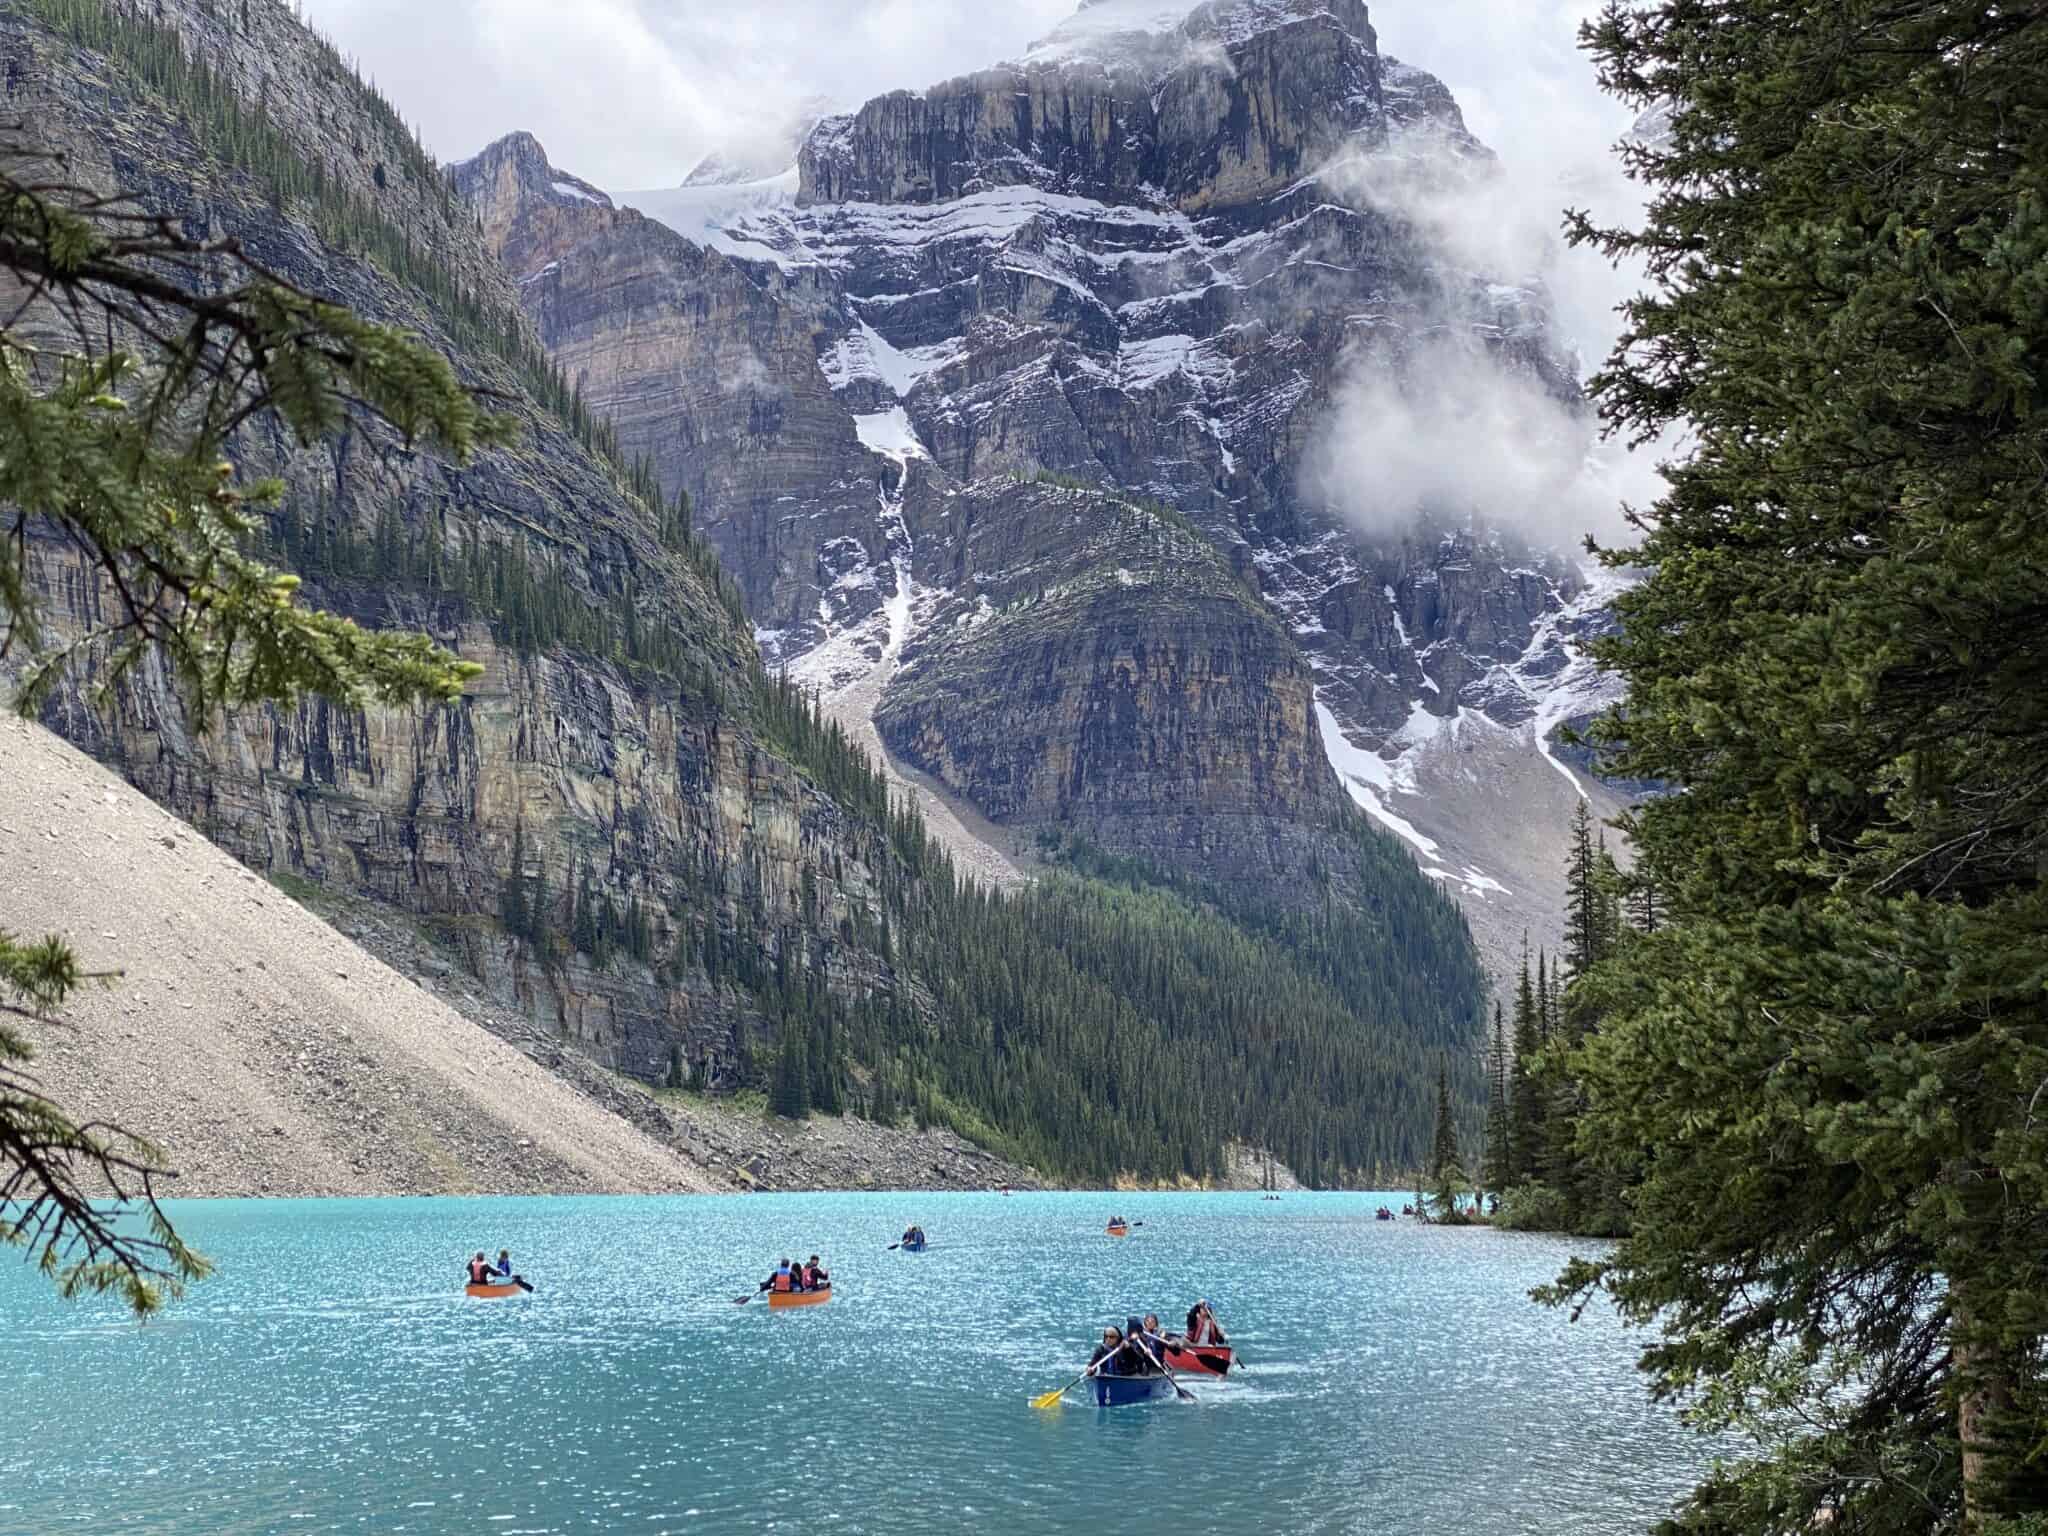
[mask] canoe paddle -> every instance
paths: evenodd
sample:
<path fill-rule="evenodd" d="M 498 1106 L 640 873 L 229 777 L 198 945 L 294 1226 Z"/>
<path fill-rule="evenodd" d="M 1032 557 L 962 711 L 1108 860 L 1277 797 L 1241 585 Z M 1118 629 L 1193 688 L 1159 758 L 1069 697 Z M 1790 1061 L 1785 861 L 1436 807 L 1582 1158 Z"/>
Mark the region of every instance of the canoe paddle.
<path fill-rule="evenodd" d="M 1032 1399 L 1030 1405 L 1037 1409 L 1046 1409 L 1058 1404 L 1064 1399 L 1064 1394 L 1095 1373 L 1092 1365 L 1071 1381 L 1059 1388 L 1041 1395 Z"/>
<path fill-rule="evenodd" d="M 528 1294 L 534 1293 L 536 1289 L 534 1285 L 527 1281 L 522 1276 L 514 1275 L 510 1280 Z"/>
<path fill-rule="evenodd" d="M 1148 1361 L 1165 1375 L 1181 1400 L 1195 1401 L 1194 1396 L 1181 1387 L 1171 1371 L 1166 1368 L 1144 1343 L 1144 1336 L 1137 1336 L 1135 1340 Z"/>

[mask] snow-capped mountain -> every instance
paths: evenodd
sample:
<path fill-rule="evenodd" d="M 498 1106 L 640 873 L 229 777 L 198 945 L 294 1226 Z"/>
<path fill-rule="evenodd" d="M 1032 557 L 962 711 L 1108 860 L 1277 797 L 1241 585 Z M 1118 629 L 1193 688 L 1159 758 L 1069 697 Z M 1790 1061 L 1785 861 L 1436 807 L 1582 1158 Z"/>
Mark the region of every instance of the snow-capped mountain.
<path fill-rule="evenodd" d="M 1476 265 L 1431 216 L 1440 197 L 1482 198 L 1498 167 L 1437 79 L 1380 53 L 1362 0 L 1095 0 L 1019 60 L 819 121 L 784 174 L 633 200 L 647 213 L 538 199 L 498 239 L 556 356 L 668 484 L 688 487 L 773 656 L 823 688 L 1009 858 L 1048 828 L 1232 878 L 1282 880 L 1313 863 L 1334 796 L 1345 791 L 1465 900 L 1494 959 L 1555 925 L 1553 849 L 1577 796 L 1602 792 L 1549 749 L 1553 728 L 1603 704 L 1607 688 L 1579 651 L 1608 590 L 1580 561 L 1496 531 L 1468 505 L 1416 491 L 1415 474 L 1326 450 L 1362 380 L 1408 397 L 1449 352 L 1572 424 L 1583 412 L 1539 279 Z M 494 149 L 462 172 L 465 185 L 498 185 Z M 1467 453 L 1523 451 L 1480 435 Z"/>

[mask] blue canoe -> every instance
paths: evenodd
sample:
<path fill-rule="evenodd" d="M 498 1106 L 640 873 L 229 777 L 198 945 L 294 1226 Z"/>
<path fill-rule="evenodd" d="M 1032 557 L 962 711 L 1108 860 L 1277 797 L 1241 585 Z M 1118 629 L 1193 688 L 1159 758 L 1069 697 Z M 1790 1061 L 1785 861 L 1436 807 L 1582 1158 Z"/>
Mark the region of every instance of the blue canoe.
<path fill-rule="evenodd" d="M 1170 1379 L 1163 1375 L 1134 1377 L 1120 1376 L 1098 1376 L 1093 1378 L 1098 1406 L 1118 1406 L 1134 1404 L 1174 1396 L 1174 1388 Z"/>
<path fill-rule="evenodd" d="M 919 1253 L 924 1251 L 927 1245 L 923 1239 L 912 1242 L 905 1242 L 901 1244 L 902 1251 L 910 1253 Z"/>

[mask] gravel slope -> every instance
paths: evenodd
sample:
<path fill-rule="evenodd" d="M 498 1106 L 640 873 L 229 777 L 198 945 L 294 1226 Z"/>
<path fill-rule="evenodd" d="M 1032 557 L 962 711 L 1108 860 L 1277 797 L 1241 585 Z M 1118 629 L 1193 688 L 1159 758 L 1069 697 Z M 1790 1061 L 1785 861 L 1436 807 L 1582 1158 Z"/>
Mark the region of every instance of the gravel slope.
<path fill-rule="evenodd" d="M 0 928 L 31 936 L 54 932 L 71 941 L 87 970 L 123 972 L 111 987 L 82 991 L 55 1025 L 30 1025 L 39 1053 L 33 1068 L 44 1089 L 76 1116 L 114 1122 L 157 1141 L 182 1175 L 169 1192 L 182 1196 L 708 1191 L 719 1186 L 705 1171 L 604 1108 L 369 955 L 101 767 L 38 726 L 0 717 Z"/>

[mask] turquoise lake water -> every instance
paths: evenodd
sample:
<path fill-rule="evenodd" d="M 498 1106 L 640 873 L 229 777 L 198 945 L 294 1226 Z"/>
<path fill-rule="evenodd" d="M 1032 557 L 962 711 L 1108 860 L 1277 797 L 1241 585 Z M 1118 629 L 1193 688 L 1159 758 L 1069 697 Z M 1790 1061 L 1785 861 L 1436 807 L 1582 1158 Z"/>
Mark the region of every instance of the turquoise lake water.
<path fill-rule="evenodd" d="M 1372 1220 L 1376 1197 L 1353 1195 L 824 1195 L 729 1198 L 393 1200 L 178 1203 L 174 1218 L 220 1268 L 162 1320 L 138 1327 L 106 1303 L 60 1304 L 26 1267 L 0 1258 L 0 1531 L 529 1533 L 787 1531 L 1530 1533 L 1640 1531 L 1697 1478 L 1706 1450 L 1646 1396 L 1631 1366 L 1638 1342 L 1597 1309 L 1576 1326 L 1524 1299 L 1567 1255 L 1558 1240 Z M 1033 1411 L 1027 1400 L 1077 1374 L 1104 1321 L 1154 1309 L 1172 1325 L 1197 1295 L 1209 1298 L 1244 1357 L 1242 1375 L 1190 1381 L 1199 1403 Z M 788 1255 L 817 1251 L 836 1277 L 829 1306 L 779 1312 L 731 1303 Z M 538 1294 L 515 1301 L 471 1301 L 459 1293 L 463 1259 L 507 1246 Z M 913 1219 L 932 1241 L 921 1256 L 884 1251 Z M 1122 1241 L 1101 1234 L 1111 1210 L 1145 1223 Z"/>

